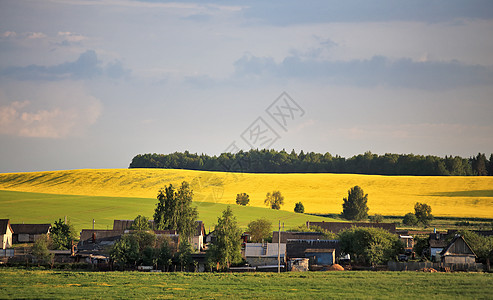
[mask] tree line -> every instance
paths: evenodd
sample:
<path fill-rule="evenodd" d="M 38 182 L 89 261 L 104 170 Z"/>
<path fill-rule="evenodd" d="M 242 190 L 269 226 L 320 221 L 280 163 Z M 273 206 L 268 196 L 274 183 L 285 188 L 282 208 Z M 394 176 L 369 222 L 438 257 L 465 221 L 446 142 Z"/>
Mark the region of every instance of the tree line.
<path fill-rule="evenodd" d="M 204 154 L 194 154 L 187 151 L 168 154 L 141 154 L 134 156 L 128 168 L 159 168 L 182 169 L 210 171 L 222 171 L 256 173 L 347 173 L 381 175 L 402 175 L 441 176 L 445 175 L 464 176 L 493 176 L 493 153 L 488 159 L 484 153 L 478 153 L 478 155 L 467 158 L 448 156 L 442 157 L 427 155 L 428 156 L 409 154 L 393 154 L 389 153 L 382 155 L 366 152 L 347 159 L 338 155 L 333 156 L 329 153 L 324 154 L 312 152 L 305 153 L 301 150 L 298 154 L 293 150 L 289 153 L 284 150 L 280 151 L 263 149 L 253 149 L 245 152 L 241 151 L 234 153 L 223 153 L 218 156 L 211 156 Z"/>

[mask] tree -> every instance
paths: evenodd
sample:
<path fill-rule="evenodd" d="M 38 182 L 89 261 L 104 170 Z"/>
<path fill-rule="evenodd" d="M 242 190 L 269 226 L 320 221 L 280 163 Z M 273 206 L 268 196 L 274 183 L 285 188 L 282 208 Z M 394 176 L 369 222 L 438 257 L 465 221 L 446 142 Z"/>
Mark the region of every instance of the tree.
<path fill-rule="evenodd" d="M 490 155 L 490 156 L 488 164 L 488 174 L 489 176 L 493 176 L 493 153 L 491 154 Z"/>
<path fill-rule="evenodd" d="M 274 191 L 271 193 L 267 193 L 266 198 L 263 203 L 267 206 L 269 206 L 273 209 L 279 210 L 284 203 L 284 196 L 281 195 L 280 191 Z"/>
<path fill-rule="evenodd" d="M 175 257 L 174 258 L 176 262 L 180 265 L 180 270 L 184 272 L 184 266 L 186 271 L 192 262 L 192 254 L 193 250 L 190 244 L 187 240 L 184 240 L 180 242 L 178 252 L 175 253 Z"/>
<path fill-rule="evenodd" d="M 368 217 L 368 211 L 369 209 L 367 205 L 368 198 L 368 194 L 364 194 L 363 190 L 359 186 L 355 186 L 348 191 L 348 197 L 343 199 L 344 203 L 343 204 L 343 208 L 342 217 L 348 220 L 357 220 L 357 221 L 365 219 Z"/>
<path fill-rule="evenodd" d="M 466 230 L 459 230 L 459 234 L 462 235 L 467 243 L 472 249 L 477 256 L 479 261 L 483 263 L 490 264 L 491 262 L 491 254 L 493 250 L 493 236 L 484 236 L 472 231 Z"/>
<path fill-rule="evenodd" d="M 299 202 L 295 204 L 294 212 L 299 213 L 304 213 L 304 207 L 302 203 L 303 202 Z"/>
<path fill-rule="evenodd" d="M 369 265 L 383 264 L 396 259 L 397 255 L 403 251 L 403 245 L 397 236 L 383 229 L 377 228 L 369 228 L 353 227 L 339 233 L 339 238 L 342 252 L 346 254 L 350 254 L 353 259 L 358 263 Z"/>
<path fill-rule="evenodd" d="M 374 216 L 370 216 L 369 218 L 371 222 L 376 223 L 382 223 L 384 221 L 384 217 L 383 216 L 379 214 L 375 214 Z"/>
<path fill-rule="evenodd" d="M 66 224 L 60 219 L 54 222 L 54 226 L 50 229 L 50 237 L 52 244 L 53 249 L 58 250 L 62 250 L 71 249 L 72 242 L 77 236 L 75 229 L 69 220 Z"/>
<path fill-rule="evenodd" d="M 183 237 L 188 239 L 193 236 L 195 229 L 195 222 L 198 216 L 197 208 L 191 206 L 194 194 L 185 180 L 176 192 L 172 184 L 160 190 L 157 197 L 159 201 L 155 210 L 154 217 L 155 225 L 158 230 L 168 229 L 171 230 L 177 230 L 178 234 Z"/>
<path fill-rule="evenodd" d="M 416 226 L 418 223 L 419 222 L 415 214 L 410 212 L 405 215 L 403 219 L 403 224 L 410 226 Z"/>
<path fill-rule="evenodd" d="M 238 226 L 236 219 L 229 205 L 223 212 L 221 217 L 218 217 L 218 223 L 215 228 L 216 241 L 211 246 L 209 251 L 207 252 L 209 265 L 217 264 L 218 268 L 224 268 L 228 267 L 232 264 L 240 262 L 242 260 L 241 253 L 241 231 Z"/>
<path fill-rule="evenodd" d="M 134 220 L 130 228 L 130 230 L 136 230 L 141 231 L 150 230 L 149 221 L 145 216 L 138 215 Z"/>
<path fill-rule="evenodd" d="M 432 210 L 430 206 L 424 203 L 421 203 L 417 202 L 414 207 L 415 211 L 415 215 L 418 221 L 422 223 L 423 225 L 428 226 L 433 219 L 433 215 L 431 213 Z"/>
<path fill-rule="evenodd" d="M 113 246 L 110 252 L 110 256 L 113 261 L 118 265 L 122 267 L 135 265 L 139 258 L 139 245 L 137 239 L 131 234 L 124 234 L 121 239 L 116 242 Z"/>
<path fill-rule="evenodd" d="M 49 252 L 49 244 L 50 242 L 46 236 L 43 236 L 35 241 L 31 250 L 33 255 L 35 259 L 36 258 L 38 265 L 41 264 L 52 264 L 53 262 L 54 254 Z"/>
<path fill-rule="evenodd" d="M 250 198 L 249 200 L 249 195 L 245 193 L 240 193 L 242 194 L 237 194 L 236 199 L 236 204 L 245 206 L 248 205 Z"/>
<path fill-rule="evenodd" d="M 247 229 L 247 230 L 250 234 L 251 240 L 254 242 L 261 242 L 269 238 L 272 232 L 271 230 L 272 228 L 272 222 L 266 219 L 258 219 L 253 221 L 252 221 L 248 224 Z"/>
<path fill-rule="evenodd" d="M 485 154 L 479 153 L 478 154 L 478 155 L 472 159 L 472 166 L 474 174 L 480 176 L 484 176 L 488 175 L 487 165 L 488 163 Z"/>

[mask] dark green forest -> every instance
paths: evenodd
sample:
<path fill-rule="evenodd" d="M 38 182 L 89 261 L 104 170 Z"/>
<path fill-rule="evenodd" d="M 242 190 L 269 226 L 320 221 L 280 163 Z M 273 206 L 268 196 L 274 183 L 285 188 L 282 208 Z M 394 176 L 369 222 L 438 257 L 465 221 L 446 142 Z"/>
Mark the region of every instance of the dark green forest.
<path fill-rule="evenodd" d="M 242 172 L 249 173 L 347 173 L 385 175 L 438 175 L 493 176 L 493 154 L 487 159 L 485 154 L 479 153 L 475 156 L 468 158 L 446 156 L 442 157 L 427 155 L 428 156 L 409 154 L 389 154 L 379 155 L 368 152 L 351 157 L 347 159 L 338 155 L 333 156 L 329 153 L 324 154 L 311 152 L 307 153 L 301 152 L 297 154 L 294 150 L 289 153 L 285 151 L 251 149 L 246 152 L 241 151 L 236 153 L 223 153 L 218 156 L 201 155 L 185 152 L 177 152 L 169 154 L 140 154 L 135 156 L 130 164 L 129 168 L 160 168 L 214 171 Z"/>

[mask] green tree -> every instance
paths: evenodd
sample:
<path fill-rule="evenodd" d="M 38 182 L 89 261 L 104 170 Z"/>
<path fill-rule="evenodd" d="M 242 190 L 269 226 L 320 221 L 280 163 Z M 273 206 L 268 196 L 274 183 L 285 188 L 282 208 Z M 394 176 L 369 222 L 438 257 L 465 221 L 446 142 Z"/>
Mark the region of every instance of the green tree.
<path fill-rule="evenodd" d="M 284 203 L 284 196 L 281 195 L 280 191 L 274 191 L 271 193 L 267 193 L 266 198 L 263 203 L 267 206 L 269 206 L 273 209 L 279 210 Z"/>
<path fill-rule="evenodd" d="M 492 253 L 493 249 L 493 236 L 484 236 L 472 231 L 466 230 L 459 230 L 459 234 L 463 236 L 467 243 L 472 249 L 477 256 L 479 261 L 486 264 L 491 263 L 491 258 L 490 254 Z"/>
<path fill-rule="evenodd" d="M 384 217 L 380 214 L 376 214 L 372 216 L 369 216 L 370 221 L 374 223 L 380 223 L 384 222 Z"/>
<path fill-rule="evenodd" d="M 343 199 L 344 203 L 343 204 L 343 208 L 342 217 L 348 220 L 355 220 L 359 221 L 367 218 L 369 209 L 367 205 L 368 198 L 368 194 L 364 194 L 363 190 L 359 186 L 355 186 L 348 191 L 348 197 Z"/>
<path fill-rule="evenodd" d="M 44 237 L 40 238 L 35 241 L 31 250 L 34 257 L 39 265 L 42 264 L 52 264 L 53 262 L 54 254 L 49 252 L 49 244 L 50 242 L 46 236 L 42 236 Z"/>
<path fill-rule="evenodd" d="M 377 228 L 363 228 L 353 227 L 353 228 L 345 230 L 339 233 L 339 238 L 342 252 L 346 254 L 350 254 L 352 258 L 357 263 L 368 265 L 384 264 L 390 260 L 395 260 L 398 254 L 403 251 L 403 245 L 397 236 L 383 229 Z"/>
<path fill-rule="evenodd" d="M 405 215 L 403 219 L 403 224 L 410 226 L 416 226 L 419 222 L 415 214 L 410 212 Z"/>
<path fill-rule="evenodd" d="M 121 239 L 116 242 L 113 246 L 110 252 L 110 256 L 113 261 L 122 268 L 131 266 L 135 266 L 140 257 L 138 240 L 131 234 L 124 234 Z"/>
<path fill-rule="evenodd" d="M 472 159 L 472 166 L 474 174 L 480 176 L 484 176 L 488 175 L 488 169 L 487 171 L 488 165 L 487 167 L 488 163 L 485 154 L 479 153 L 478 154 L 475 158 Z"/>
<path fill-rule="evenodd" d="M 178 252 L 177 251 L 174 257 L 174 258 L 178 265 L 180 265 L 180 270 L 183 271 L 187 271 L 192 262 L 192 256 L 193 250 L 190 243 L 186 240 L 184 240 L 180 242 Z"/>
<path fill-rule="evenodd" d="M 248 205 L 249 201 L 250 201 L 249 196 L 248 194 L 244 193 L 239 193 L 241 194 L 237 194 L 236 199 L 236 204 L 245 206 Z"/>
<path fill-rule="evenodd" d="M 260 242 L 269 238 L 272 233 L 272 222 L 266 219 L 258 219 L 253 221 L 252 221 L 248 224 L 247 229 L 247 230 L 250 234 L 251 240 L 254 242 Z"/>
<path fill-rule="evenodd" d="M 159 246 L 159 250 L 158 265 L 162 266 L 165 271 L 169 271 L 169 268 L 172 264 L 172 259 L 173 257 L 171 249 L 169 243 L 170 245 L 170 239 L 168 238 L 163 238 L 157 243 L 161 246 Z"/>
<path fill-rule="evenodd" d="M 295 205 L 294 212 L 299 213 L 304 213 L 304 207 L 302 203 L 303 202 L 297 202 Z"/>
<path fill-rule="evenodd" d="M 149 225 L 149 219 L 144 216 L 138 215 L 134 220 L 130 228 L 132 230 L 144 231 L 149 230 L 151 229 Z"/>
<path fill-rule="evenodd" d="M 228 267 L 232 264 L 238 263 L 242 260 L 241 253 L 241 231 L 238 226 L 236 219 L 229 205 L 223 212 L 221 217 L 218 218 L 218 223 L 215 228 L 216 241 L 212 244 L 208 252 L 208 261 L 211 266 L 216 264 L 220 268 L 224 268 Z"/>
<path fill-rule="evenodd" d="M 178 190 L 175 190 L 172 184 L 160 190 L 157 197 L 159 201 L 155 210 L 154 217 L 155 225 L 158 230 L 168 229 L 173 230 L 177 230 L 180 236 L 188 239 L 193 236 L 195 229 L 195 222 L 198 216 L 197 208 L 191 206 L 193 199 L 193 193 L 186 181 L 184 181 Z"/>
<path fill-rule="evenodd" d="M 71 249 L 72 242 L 77 236 L 77 232 L 69 220 L 66 225 L 60 218 L 57 222 L 56 220 L 50 231 L 50 238 L 52 242 L 51 244 L 54 250 L 62 250 Z"/>
<path fill-rule="evenodd" d="M 431 213 L 432 210 L 430 206 L 424 203 L 421 203 L 417 202 L 414 207 L 415 211 L 415 215 L 418 221 L 422 223 L 423 225 L 428 226 L 433 219 L 433 215 Z"/>

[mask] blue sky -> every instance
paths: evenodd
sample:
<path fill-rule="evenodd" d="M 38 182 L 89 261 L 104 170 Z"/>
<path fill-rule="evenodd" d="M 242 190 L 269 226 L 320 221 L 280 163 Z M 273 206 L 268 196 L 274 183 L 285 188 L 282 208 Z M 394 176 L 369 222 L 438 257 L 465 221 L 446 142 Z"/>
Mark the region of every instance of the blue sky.
<path fill-rule="evenodd" d="M 126 168 L 133 156 L 140 153 L 167 153 L 186 150 L 213 155 L 264 145 L 277 149 L 329 152 L 347 157 L 367 151 L 375 153 L 404 153 L 469 156 L 493 151 L 493 1 L 215 1 L 185 2 L 114 0 L 73 0 L 27 1 L 0 1 L 0 172 L 32 171 L 86 168 Z M 251 140 L 254 130 L 267 133 L 265 139 Z"/>

